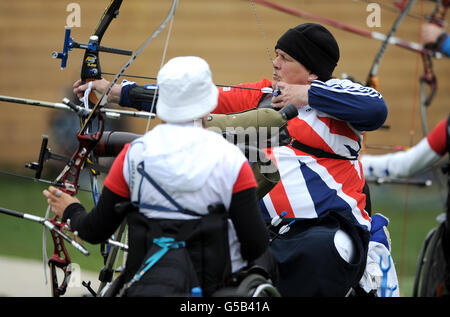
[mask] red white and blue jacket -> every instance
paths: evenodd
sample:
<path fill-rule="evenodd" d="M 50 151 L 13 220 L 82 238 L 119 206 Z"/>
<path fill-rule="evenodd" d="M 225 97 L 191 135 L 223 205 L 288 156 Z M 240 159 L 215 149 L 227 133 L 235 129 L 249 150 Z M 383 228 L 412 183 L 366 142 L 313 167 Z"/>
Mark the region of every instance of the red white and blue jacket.
<path fill-rule="evenodd" d="M 325 216 L 329 211 L 345 212 L 352 216 L 355 222 L 370 230 L 370 218 L 365 210 L 366 198 L 363 189 L 365 181 L 361 164 L 357 159 L 361 146 L 364 131 L 377 130 L 387 118 L 387 108 L 382 96 L 375 90 L 347 80 L 331 79 L 327 82 L 313 81 L 308 93 L 309 104 L 298 108 L 299 113 L 297 117 L 290 120 L 287 128 L 292 138 L 308 146 L 345 157 L 347 160 L 319 157 L 309 154 L 289 145 L 267 149 L 268 156 L 275 161 L 280 173 L 281 180 L 262 200 L 260 206 L 264 216 L 270 219 L 286 210 L 288 218 L 314 218 Z M 214 113 L 224 113 L 237 112 L 257 107 L 262 97 L 262 91 L 234 88 L 220 88 L 219 101 Z M 241 84 L 242 87 L 259 88 L 271 86 L 271 81 L 264 79 L 258 82 Z"/>

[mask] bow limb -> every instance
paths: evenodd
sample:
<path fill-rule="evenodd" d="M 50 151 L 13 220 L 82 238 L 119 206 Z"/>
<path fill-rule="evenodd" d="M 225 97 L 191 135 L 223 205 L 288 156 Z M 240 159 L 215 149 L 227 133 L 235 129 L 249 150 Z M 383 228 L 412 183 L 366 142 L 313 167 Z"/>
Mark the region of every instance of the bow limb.
<path fill-rule="evenodd" d="M 60 236 L 51 230 L 52 241 L 53 239 L 54 252 L 48 261 L 48 264 L 50 269 L 51 285 L 52 297 L 58 297 L 65 294 L 70 279 L 71 271 L 71 260 L 66 248 Z M 60 230 L 62 230 L 63 224 L 60 222 L 58 222 L 56 216 L 48 221 Z M 61 269 L 64 274 L 63 280 L 61 284 L 58 284 L 57 272 L 57 268 Z"/>
<path fill-rule="evenodd" d="M 421 54 L 423 65 L 423 75 L 419 79 L 420 84 L 421 106 L 421 115 L 423 136 L 425 137 L 428 133 L 427 116 L 427 107 L 432 103 L 438 88 L 437 78 L 433 66 L 432 59 L 429 55 Z M 441 27 L 445 24 L 445 16 L 450 5 L 450 0 L 436 0 L 436 4 L 434 9 L 431 14 L 427 18 L 428 22 L 435 24 Z M 424 46 L 431 50 L 435 49 L 431 43 Z M 428 86 L 428 95 L 427 90 L 426 86 Z"/>
<path fill-rule="evenodd" d="M 378 91 L 380 91 L 379 85 L 379 81 L 377 77 L 380 62 L 383 56 L 389 42 L 397 30 L 398 27 L 403 20 L 408 14 L 414 4 L 415 4 L 416 0 L 410 0 L 406 6 L 403 9 L 400 14 L 395 21 L 389 32 L 384 39 L 371 67 L 366 83 L 366 86 L 370 86 Z"/>
<path fill-rule="evenodd" d="M 94 32 L 91 36 L 84 55 L 81 71 L 81 79 L 83 83 L 95 80 L 101 79 L 102 77 L 99 55 L 99 47 L 104 34 L 112 21 L 118 15 L 122 0 L 111 0 L 94 30 Z M 89 100 L 92 105 L 98 104 L 98 98 L 94 92 L 89 93 Z"/>
<path fill-rule="evenodd" d="M 387 35 L 385 36 L 381 46 L 376 55 L 369 71 L 365 85 L 373 88 L 378 91 L 380 91 L 380 87 L 378 75 L 379 66 L 382 58 L 388 45 L 393 37 L 399 26 L 404 19 L 409 13 L 412 7 L 417 0 L 410 0 L 405 6 L 406 0 L 404 0 L 400 6 L 402 8 L 400 13 L 398 17 L 397 17 Z M 367 136 L 365 132 L 362 146 L 363 150 L 367 149 Z"/>
<path fill-rule="evenodd" d="M 99 54 L 99 48 L 103 36 L 113 19 L 117 17 L 119 13 L 119 9 L 122 3 L 122 0 L 112 0 L 105 10 L 94 31 L 93 35 L 91 35 L 89 43 L 84 55 L 81 72 L 81 81 L 85 83 L 100 79 L 102 76 Z M 80 132 L 77 136 L 79 141 L 80 147 L 92 143 L 94 147 L 100 139 L 104 131 L 104 116 L 100 113 L 97 114 L 98 122 L 98 131 L 93 135 L 88 136 L 88 141 L 85 136 L 89 130 L 92 130 L 92 120 L 89 122 L 81 122 L 81 125 L 87 125 L 86 134 Z M 93 201 L 94 199 L 94 204 L 97 204 L 99 195 L 98 190 L 98 183 L 97 178 L 98 172 L 94 169 L 90 169 L 90 179 Z M 86 108 L 87 108 L 98 103 L 98 96 L 94 90 L 90 90 L 88 95 L 84 102 Z M 98 160 L 93 153 L 92 149 L 87 149 L 89 154 L 85 160 L 97 164 Z M 75 182 L 78 182 L 77 177 Z"/>

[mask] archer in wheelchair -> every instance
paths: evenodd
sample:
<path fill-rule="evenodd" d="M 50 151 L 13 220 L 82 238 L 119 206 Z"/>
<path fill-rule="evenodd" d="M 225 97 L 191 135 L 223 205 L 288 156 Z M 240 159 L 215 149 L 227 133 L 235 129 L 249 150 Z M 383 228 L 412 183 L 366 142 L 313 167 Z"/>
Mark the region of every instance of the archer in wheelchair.
<path fill-rule="evenodd" d="M 126 218 L 128 226 L 128 253 L 125 269 L 106 292 L 108 296 L 196 296 L 245 296 L 280 296 L 271 283 L 275 276 L 274 262 L 268 249 L 269 241 L 268 231 L 258 208 L 256 190 L 257 184 L 252 169 L 245 156 L 238 148 L 218 134 L 203 128 L 208 115 L 217 105 L 218 91 L 212 80 L 209 66 L 203 59 L 196 57 L 177 57 L 169 61 L 158 73 L 159 95 L 156 114 L 164 121 L 143 136 L 126 145 L 115 160 L 104 182 L 104 187 L 97 205 L 88 213 L 78 200 L 51 186 L 43 192 L 55 213 L 70 224 L 71 230 L 77 233 L 79 237 L 91 243 L 100 243 L 108 239 Z"/>

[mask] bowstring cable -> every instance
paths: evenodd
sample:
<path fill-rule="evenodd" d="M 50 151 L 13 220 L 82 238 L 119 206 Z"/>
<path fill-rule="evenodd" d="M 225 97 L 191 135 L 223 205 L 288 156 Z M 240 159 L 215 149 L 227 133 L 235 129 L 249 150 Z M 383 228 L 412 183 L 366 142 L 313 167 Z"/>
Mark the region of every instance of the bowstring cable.
<path fill-rule="evenodd" d="M 173 23 L 175 15 L 173 15 L 169 23 L 169 26 L 167 36 L 165 41 L 164 46 L 162 57 L 159 69 L 161 69 L 162 68 L 164 64 L 166 59 L 167 51 L 172 31 Z M 150 110 L 150 113 L 153 113 L 155 105 L 158 88 L 157 87 L 153 96 L 152 102 Z M 146 134 L 149 130 L 152 118 L 152 116 L 149 116 L 146 126 L 145 132 Z M 126 231 L 124 235 L 124 239 L 125 243 L 128 243 L 128 231 Z M 125 263 L 127 258 L 127 254 L 125 253 L 124 252 L 122 263 L 126 264 Z M 116 261 L 118 260 L 116 257 Z"/>
<path fill-rule="evenodd" d="M 259 29 L 264 41 L 267 54 L 271 64 L 273 63 L 273 59 L 270 51 L 268 41 L 262 26 L 259 16 L 257 12 L 256 6 L 253 0 L 250 0 L 253 13 L 258 24 Z"/>
<path fill-rule="evenodd" d="M 399 285 L 403 280 L 404 267 L 405 259 L 406 237 L 407 228 L 408 210 L 409 184 L 407 181 L 405 189 L 405 202 L 403 216 L 403 222 L 402 237 L 401 250 L 400 267 L 398 279 L 399 279 Z M 419 87 L 419 66 L 421 58 L 421 54 L 416 54 L 416 69 L 414 89 L 414 95 L 412 108 L 411 123 L 409 134 L 409 145 L 410 149 L 414 144 L 415 128 L 415 116 L 418 99 Z M 422 42 L 421 31 L 421 26 L 423 23 L 423 19 L 419 22 L 418 33 L 418 40 L 420 44 Z M 420 14 L 423 18 L 424 8 L 424 4 L 423 0 L 420 0 Z M 408 175 L 407 179 L 408 181 L 410 177 Z"/>
<path fill-rule="evenodd" d="M 160 65 L 160 69 L 162 68 L 165 62 L 166 58 L 167 51 L 170 38 L 172 32 L 172 28 L 175 15 L 173 15 L 169 24 L 168 33 L 165 42 L 161 61 Z M 150 113 L 153 113 L 156 99 L 158 88 L 157 88 L 154 93 L 151 106 Z M 150 127 L 151 120 L 151 116 L 149 116 L 146 127 L 145 132 L 148 132 Z"/>

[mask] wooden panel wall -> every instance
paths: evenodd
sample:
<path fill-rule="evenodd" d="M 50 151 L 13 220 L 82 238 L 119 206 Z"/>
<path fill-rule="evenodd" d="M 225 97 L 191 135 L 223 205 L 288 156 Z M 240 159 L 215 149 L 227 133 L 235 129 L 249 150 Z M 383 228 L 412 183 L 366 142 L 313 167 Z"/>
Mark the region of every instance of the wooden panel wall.
<path fill-rule="evenodd" d="M 71 1 L 53 0 L 0 1 L 0 94 L 58 102 L 67 95 L 73 82 L 78 78 L 83 52 L 75 49 L 70 54 L 66 70 L 59 70 L 59 62 L 50 57 L 52 50 L 61 50 L 67 14 L 66 7 Z M 266 52 L 267 48 L 249 1 L 239 0 L 180 0 L 176 14 L 165 60 L 178 55 L 198 55 L 210 62 L 215 83 L 230 84 L 258 80 L 263 77 L 271 77 L 271 65 Z M 389 45 L 381 64 L 379 73 L 381 89 L 389 108 L 389 116 L 386 123 L 391 126 L 391 130 L 368 133 L 367 144 L 405 144 L 416 143 L 422 137 L 420 119 L 418 76 L 422 71 L 420 55 Z M 23 166 L 24 162 L 36 159 L 42 134 L 51 134 L 49 123 L 59 111 L 4 102 L 0 102 L 0 164 Z M 105 35 L 102 44 L 109 46 L 135 50 L 157 27 L 168 11 L 171 1 L 124 0 L 118 20 L 114 21 Z M 335 77 L 347 73 L 364 82 L 380 42 L 364 38 L 329 26 L 336 37 L 341 48 L 341 59 L 335 73 Z M 305 0 L 301 1 L 283 0 L 277 2 L 362 28 L 369 29 L 366 24 L 366 3 L 347 0 Z M 277 39 L 287 28 L 310 21 L 257 5 L 256 10 L 271 52 Z M 435 67 L 439 80 L 439 90 L 435 100 L 428 110 L 428 123 L 431 128 L 450 112 L 450 59 L 436 60 Z M 128 73 L 151 76 L 155 76 L 161 64 L 163 49 L 167 33 L 167 28 L 150 45 L 129 69 Z M 81 10 L 81 27 L 72 29 L 72 37 L 78 42 L 86 42 L 108 2 L 107 0 L 78 0 Z M 396 35 L 407 40 L 418 41 L 420 20 L 408 17 L 400 27 Z M 126 57 L 101 54 L 103 71 L 117 72 L 125 61 Z M 388 10 L 382 10 L 381 28 L 372 29 L 386 34 L 398 14 Z M 141 119 L 126 120 L 128 130 L 139 133 L 145 132 L 146 121 Z M 413 13 L 430 12 L 430 3 L 418 1 Z M 394 1 L 380 1 L 390 5 Z M 57 142 L 50 137 L 50 145 Z"/>

